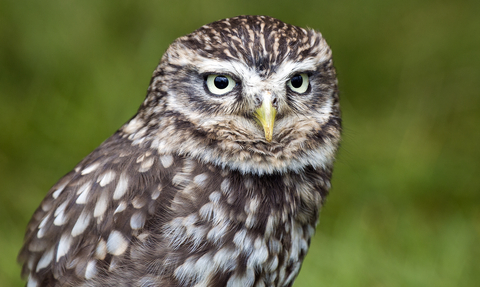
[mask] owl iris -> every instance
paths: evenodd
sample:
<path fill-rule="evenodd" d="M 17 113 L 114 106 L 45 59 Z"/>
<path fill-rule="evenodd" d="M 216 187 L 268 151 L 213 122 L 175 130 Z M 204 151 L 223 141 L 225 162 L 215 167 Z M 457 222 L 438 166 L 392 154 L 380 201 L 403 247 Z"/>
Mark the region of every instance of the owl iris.
<path fill-rule="evenodd" d="M 335 156 L 340 140 L 341 122 L 336 73 L 332 59 L 332 52 L 320 33 L 294 26 L 266 16 L 241 16 L 214 22 L 174 41 L 167 50 L 153 74 L 145 100 L 133 117 L 52 187 L 30 221 L 19 258 L 23 265 L 22 274 L 30 287 L 70 286 L 111 287 L 125 286 L 180 287 L 204 286 L 215 287 L 291 286 L 299 271 L 315 230 L 320 210 L 328 194 Z"/>

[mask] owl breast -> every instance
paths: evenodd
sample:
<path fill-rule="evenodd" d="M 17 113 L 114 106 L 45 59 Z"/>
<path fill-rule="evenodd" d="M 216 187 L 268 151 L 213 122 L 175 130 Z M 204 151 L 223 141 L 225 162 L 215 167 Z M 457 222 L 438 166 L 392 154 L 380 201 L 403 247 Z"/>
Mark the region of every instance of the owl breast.
<path fill-rule="evenodd" d="M 162 195 L 158 200 L 163 203 L 157 210 L 155 217 L 146 226 L 147 230 L 139 242 L 131 247 L 130 256 L 132 260 L 129 267 L 119 269 L 119 273 L 128 274 L 127 278 L 140 278 L 157 286 L 164 284 L 178 284 L 184 286 L 270 286 L 290 286 L 298 273 L 312 237 L 318 216 L 319 207 L 327 190 L 321 174 L 313 170 L 305 175 L 291 174 L 282 175 L 246 176 L 236 171 L 224 170 L 189 159 L 177 157 L 169 179 L 162 183 L 163 187 Z M 150 270 L 148 275 L 143 274 L 145 270 Z"/>

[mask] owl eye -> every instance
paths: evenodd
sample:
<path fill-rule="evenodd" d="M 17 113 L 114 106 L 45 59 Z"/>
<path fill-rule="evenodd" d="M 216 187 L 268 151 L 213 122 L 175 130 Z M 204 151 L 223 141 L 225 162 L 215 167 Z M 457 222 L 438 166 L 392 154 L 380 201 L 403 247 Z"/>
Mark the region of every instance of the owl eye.
<path fill-rule="evenodd" d="M 309 86 L 309 78 L 307 74 L 303 73 L 299 74 L 297 74 L 292 77 L 287 83 L 288 87 L 293 91 L 297 93 L 302 94 L 306 92 Z"/>
<path fill-rule="evenodd" d="M 206 85 L 209 91 L 214 94 L 217 95 L 222 95 L 232 91 L 236 84 L 236 83 L 231 77 L 227 75 L 222 75 L 212 74 L 207 76 L 206 81 Z"/>

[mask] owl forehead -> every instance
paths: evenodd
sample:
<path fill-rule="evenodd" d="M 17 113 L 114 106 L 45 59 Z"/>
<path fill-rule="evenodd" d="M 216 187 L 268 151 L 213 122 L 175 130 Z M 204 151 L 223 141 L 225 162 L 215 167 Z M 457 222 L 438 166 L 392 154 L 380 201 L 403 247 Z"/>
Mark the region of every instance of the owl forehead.
<path fill-rule="evenodd" d="M 238 67 L 243 66 L 254 70 L 262 77 L 266 77 L 288 66 L 294 67 L 296 62 L 312 60 L 317 63 L 322 58 L 328 58 L 328 48 L 320 33 L 291 25 L 270 17 L 260 16 L 241 16 L 233 18 L 225 19 L 204 26 L 190 34 L 178 39 L 167 52 L 177 61 L 206 65 L 215 65 L 214 61 L 225 64 L 238 63 L 230 65 Z"/>

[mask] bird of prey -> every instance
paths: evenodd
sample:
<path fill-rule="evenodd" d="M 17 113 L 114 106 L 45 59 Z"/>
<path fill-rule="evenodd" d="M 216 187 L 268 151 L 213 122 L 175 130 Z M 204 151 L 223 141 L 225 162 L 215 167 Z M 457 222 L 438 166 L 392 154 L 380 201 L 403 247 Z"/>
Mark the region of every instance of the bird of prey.
<path fill-rule="evenodd" d="M 336 73 L 333 65 L 331 50 L 319 32 L 294 26 L 266 16 L 240 16 L 214 22 L 174 41 L 168 48 L 154 72 L 144 101 L 135 115 L 52 187 L 30 221 L 19 257 L 28 286 L 291 286 L 300 269 L 316 227 L 320 209 L 329 191 L 333 165 L 341 134 L 341 121 Z"/>

